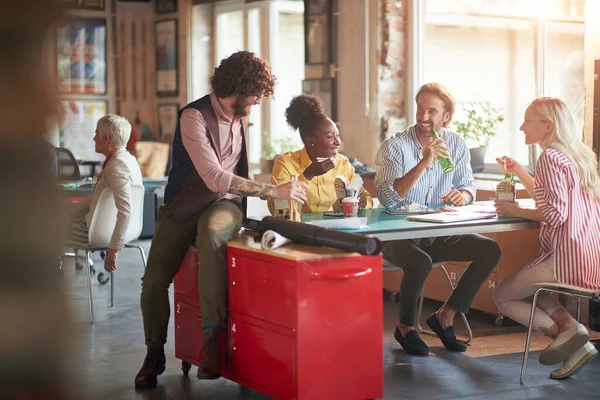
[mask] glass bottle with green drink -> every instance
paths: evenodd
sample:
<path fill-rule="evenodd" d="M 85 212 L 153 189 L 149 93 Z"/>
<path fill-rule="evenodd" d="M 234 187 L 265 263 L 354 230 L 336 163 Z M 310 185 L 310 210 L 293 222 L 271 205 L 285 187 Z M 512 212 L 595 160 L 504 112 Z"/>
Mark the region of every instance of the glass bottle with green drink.
<path fill-rule="evenodd" d="M 497 185 L 495 198 L 498 200 L 503 200 L 512 202 L 516 202 L 516 185 L 513 174 L 508 172 L 505 163 L 502 163 L 502 167 L 505 174 L 504 179 Z"/>
<path fill-rule="evenodd" d="M 450 156 L 445 157 L 441 157 L 436 155 L 435 157 L 439 162 L 443 172 L 446 173 L 451 172 L 455 169 L 454 164 Z M 431 133 L 432 138 L 435 140 L 440 139 L 440 137 L 434 128 L 432 128 Z"/>

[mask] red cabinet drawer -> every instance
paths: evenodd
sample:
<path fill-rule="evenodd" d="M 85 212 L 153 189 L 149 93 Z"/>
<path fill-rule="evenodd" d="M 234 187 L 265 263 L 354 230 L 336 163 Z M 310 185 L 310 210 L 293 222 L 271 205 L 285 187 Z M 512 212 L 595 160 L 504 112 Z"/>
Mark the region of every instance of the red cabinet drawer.
<path fill-rule="evenodd" d="M 175 298 L 174 308 L 175 316 L 174 320 L 175 324 L 175 349 L 176 357 L 194 364 L 198 363 L 201 357 L 203 339 L 204 333 L 201 324 L 201 318 L 199 306 L 190 305 Z"/>
<path fill-rule="evenodd" d="M 280 394 L 277 398 L 293 398 L 295 377 L 295 343 L 294 339 L 231 316 L 230 321 L 230 359 L 229 370 L 232 376 L 251 382 L 262 387 Z"/>
<path fill-rule="evenodd" d="M 198 255 L 196 247 L 190 246 L 179 271 L 174 278 L 174 287 L 175 293 L 188 297 L 195 300 L 199 300 L 198 283 Z"/>
<path fill-rule="evenodd" d="M 235 254 L 231 254 L 228 258 L 229 268 L 229 310 L 287 327 L 291 329 L 296 327 L 295 270 L 291 268 Z"/>

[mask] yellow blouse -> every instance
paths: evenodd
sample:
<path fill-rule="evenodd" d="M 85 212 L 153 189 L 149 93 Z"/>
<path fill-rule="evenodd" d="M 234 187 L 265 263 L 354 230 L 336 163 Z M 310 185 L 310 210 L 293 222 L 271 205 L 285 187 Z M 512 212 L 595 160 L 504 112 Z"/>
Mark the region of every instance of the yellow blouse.
<path fill-rule="evenodd" d="M 274 163 L 271 180 L 271 184 L 283 184 L 291 181 L 291 175 L 298 175 L 298 180 L 305 182 L 308 186 L 307 193 L 307 200 L 302 207 L 302 213 L 309 213 L 330 211 L 337 198 L 334 183 L 335 178 L 340 175 L 345 177 L 350 184 L 355 174 L 354 168 L 347 158 L 341 154 L 337 154 L 335 158 L 335 167 L 323 175 L 314 177 L 310 182 L 303 175 L 304 170 L 312 163 L 305 148 L 293 152 L 288 152 L 276 158 Z M 373 202 L 369 194 L 365 189 L 361 187 L 361 192 L 365 193 L 367 204 L 365 208 L 372 208 Z M 270 211 L 274 216 L 274 199 L 270 199 L 267 203 Z M 292 214 L 292 221 L 297 219 Z"/>

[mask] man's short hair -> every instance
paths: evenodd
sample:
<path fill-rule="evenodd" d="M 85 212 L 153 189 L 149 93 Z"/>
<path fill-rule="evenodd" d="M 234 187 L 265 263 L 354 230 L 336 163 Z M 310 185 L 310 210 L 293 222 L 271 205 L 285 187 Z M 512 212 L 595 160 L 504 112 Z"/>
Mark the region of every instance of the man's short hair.
<path fill-rule="evenodd" d="M 108 114 L 100 119 L 98 122 L 99 126 L 103 127 L 102 133 L 108 136 L 110 144 L 117 147 L 124 147 L 129 140 L 132 131 L 132 127 L 128 120 L 118 115 Z"/>
<path fill-rule="evenodd" d="M 246 51 L 239 51 L 220 61 L 219 65 L 214 72 L 210 79 L 211 88 L 218 98 L 222 98 L 239 95 L 244 96 L 257 96 L 265 98 L 272 97 L 277 81 L 268 63 L 255 55 L 254 53 Z"/>
<path fill-rule="evenodd" d="M 440 84 L 435 82 L 426 84 L 420 87 L 415 97 L 415 101 L 418 103 L 419 96 L 423 93 L 430 93 L 435 95 L 441 99 L 444 104 L 445 111 L 450 113 L 450 119 L 444 124 L 444 128 L 448 126 L 452 120 L 453 115 L 455 111 L 456 105 L 456 101 L 454 97 L 447 88 Z"/>

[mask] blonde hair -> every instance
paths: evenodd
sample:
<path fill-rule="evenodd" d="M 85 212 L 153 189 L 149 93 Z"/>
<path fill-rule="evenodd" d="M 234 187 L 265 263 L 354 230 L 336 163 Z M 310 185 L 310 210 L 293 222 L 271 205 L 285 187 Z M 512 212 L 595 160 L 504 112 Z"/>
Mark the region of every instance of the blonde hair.
<path fill-rule="evenodd" d="M 595 153 L 585 144 L 577 133 L 573 118 L 568 108 L 561 99 L 550 97 L 542 97 L 534 100 L 529 106 L 542 120 L 550 122 L 553 124 L 552 130 L 541 143 L 542 147 L 555 149 L 563 153 L 575 166 L 580 178 L 583 189 L 590 193 L 598 200 L 600 200 L 600 179 L 598 173 L 598 164 Z"/>
<path fill-rule="evenodd" d="M 425 84 L 420 87 L 415 97 L 415 101 L 418 103 L 419 98 L 421 94 L 426 93 L 430 93 L 435 95 L 441 99 L 444 104 L 445 111 L 450 113 L 450 119 L 442 126 L 448 127 L 452 119 L 456 106 L 456 101 L 454 97 L 447 88 L 442 85 L 436 82 Z"/>
<path fill-rule="evenodd" d="M 109 141 L 113 146 L 120 147 L 124 147 L 129 140 L 131 134 L 132 128 L 131 124 L 125 118 L 118 115 L 109 114 L 99 119 L 99 121 L 105 128 L 103 132 L 105 134 L 109 137 Z"/>

